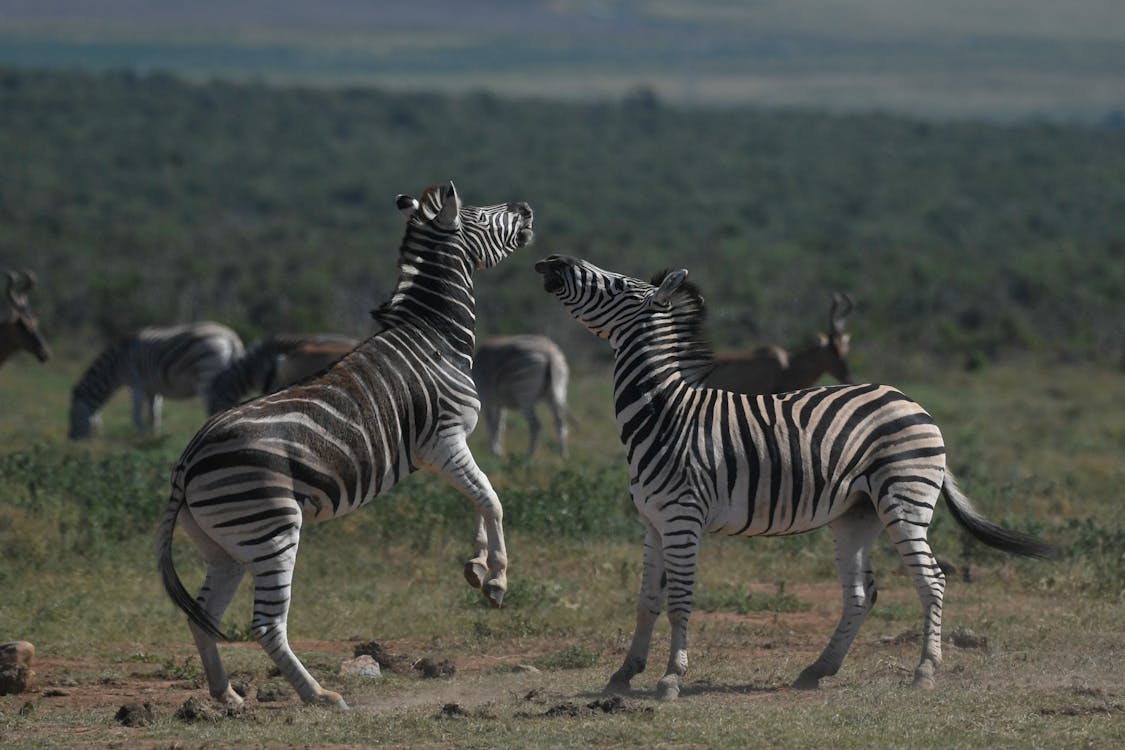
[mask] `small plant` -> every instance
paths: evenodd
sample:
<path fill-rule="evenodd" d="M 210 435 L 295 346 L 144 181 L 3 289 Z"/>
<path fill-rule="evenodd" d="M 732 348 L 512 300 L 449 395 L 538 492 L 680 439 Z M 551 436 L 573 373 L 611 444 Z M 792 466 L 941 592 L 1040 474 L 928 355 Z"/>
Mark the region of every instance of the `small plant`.
<path fill-rule="evenodd" d="M 599 654 L 579 644 L 574 644 L 558 652 L 533 660 L 532 664 L 542 670 L 582 669 L 597 665 L 599 661 Z"/>
<path fill-rule="evenodd" d="M 725 586 L 717 590 L 700 587 L 695 591 L 694 604 L 697 609 L 710 612 L 714 611 L 733 612 L 740 614 L 748 614 L 754 612 L 793 612 L 806 610 L 811 605 L 786 592 L 782 582 L 774 593 L 755 592 L 733 586 Z"/>

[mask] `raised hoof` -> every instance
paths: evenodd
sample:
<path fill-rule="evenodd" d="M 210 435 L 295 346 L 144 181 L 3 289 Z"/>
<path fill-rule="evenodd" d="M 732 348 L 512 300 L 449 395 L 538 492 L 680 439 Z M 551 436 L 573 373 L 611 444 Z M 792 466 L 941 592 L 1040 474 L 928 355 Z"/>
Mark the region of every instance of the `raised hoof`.
<path fill-rule="evenodd" d="M 487 578 L 487 568 L 483 565 L 474 561 L 470 561 L 465 564 L 463 571 L 464 576 L 469 585 L 475 588 L 481 588 L 483 583 Z"/>
<path fill-rule="evenodd" d="M 488 600 L 492 607 L 497 608 L 501 608 L 504 596 L 506 592 L 494 581 L 490 581 L 482 587 L 482 595 Z"/>
<path fill-rule="evenodd" d="M 667 702 L 676 700 L 679 696 L 680 690 L 678 679 L 675 677 L 664 677 L 658 682 L 656 692 L 656 698 L 661 701 Z"/>
<path fill-rule="evenodd" d="M 226 709 L 240 709 L 244 704 L 244 699 L 228 684 L 224 691 L 217 695 L 212 695 L 212 698 L 223 705 Z"/>

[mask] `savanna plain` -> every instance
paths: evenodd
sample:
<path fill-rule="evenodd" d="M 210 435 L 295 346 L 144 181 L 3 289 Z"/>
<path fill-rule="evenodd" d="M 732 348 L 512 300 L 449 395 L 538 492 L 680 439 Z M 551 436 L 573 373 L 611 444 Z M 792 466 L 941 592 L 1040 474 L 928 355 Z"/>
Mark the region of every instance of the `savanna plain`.
<path fill-rule="evenodd" d="M 521 419 L 509 414 L 508 458 L 491 457 L 481 427 L 471 444 L 504 501 L 512 586 L 501 610 L 490 609 L 460 575 L 472 531 L 469 505 L 435 477 L 419 473 L 357 514 L 305 531 L 296 577 L 289 633 L 297 652 L 324 685 L 343 694 L 354 710 L 343 712 L 303 706 L 249 635 L 250 592 L 242 590 L 224 624 L 242 639 L 221 648 L 236 683 L 247 692 L 247 705 L 235 714 L 184 711 L 189 698 L 206 699 L 206 685 L 184 618 L 163 595 L 152 545 L 173 462 L 205 417 L 198 402 L 167 402 L 162 435 L 136 437 L 125 392 L 106 405 L 104 434 L 82 445 L 64 438 L 69 392 L 90 353 L 62 346 L 45 366 L 24 355 L 5 363 L 0 389 L 0 640 L 28 639 L 38 648 L 33 691 L 0 697 L 0 745 L 7 747 L 531 747 L 1108 748 L 1125 746 L 1125 535 L 1121 507 L 1125 470 L 1125 382 L 1117 369 L 1010 356 L 972 371 L 922 362 L 897 368 L 895 384 L 925 405 L 944 429 L 951 465 L 980 511 L 1010 527 L 1040 535 L 1065 550 L 1059 562 L 1014 559 L 965 538 L 942 507 L 930 537 L 936 552 L 955 566 L 946 590 L 943 663 L 931 692 L 909 686 L 920 648 L 921 611 L 913 588 L 888 542 L 876 547 L 877 603 L 839 674 L 809 693 L 788 686 L 826 643 L 841 606 L 828 532 L 778 539 L 705 539 L 690 630 L 691 665 L 679 701 L 659 704 L 652 695 L 667 656 L 668 623 L 659 622 L 647 672 L 633 680 L 634 694 L 613 702 L 600 693 L 628 645 L 640 573 L 642 533 L 627 495 L 625 461 L 612 424 L 610 372 L 598 362 L 576 364 L 569 396 L 575 419 L 569 460 L 561 459 L 549 434 L 532 461 L 521 455 L 527 436 Z M 389 661 L 379 680 L 340 676 L 340 663 L 376 641 Z M 203 571 L 188 540 L 177 538 L 177 567 L 191 588 Z M 115 718 L 123 705 L 148 703 L 153 721 L 128 727 Z M 875 380 L 872 354 L 857 349 L 857 378 Z M 438 665 L 438 677 L 424 677 L 423 664 Z"/>

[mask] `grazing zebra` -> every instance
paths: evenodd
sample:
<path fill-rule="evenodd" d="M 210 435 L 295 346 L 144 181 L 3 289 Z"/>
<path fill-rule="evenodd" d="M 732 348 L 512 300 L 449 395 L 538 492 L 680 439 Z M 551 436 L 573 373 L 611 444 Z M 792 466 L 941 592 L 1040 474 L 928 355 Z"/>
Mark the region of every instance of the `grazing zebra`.
<path fill-rule="evenodd" d="M 536 264 L 545 286 L 586 329 L 609 341 L 615 352 L 614 393 L 617 425 L 628 457 L 630 491 L 647 530 L 636 630 L 624 663 L 609 681 L 608 690 L 627 692 L 631 678 L 645 668 L 653 626 L 666 599 L 672 631 L 670 659 L 656 691 L 661 699 L 675 699 L 687 666 L 687 625 L 691 609 L 699 542 L 703 532 L 748 536 L 797 534 L 828 525 L 834 534 L 843 600 L 842 618 L 823 653 L 798 676 L 795 687 L 814 688 L 823 676 L 835 674 L 876 596 L 870 549 L 884 527 L 914 580 L 924 608 L 924 640 L 913 683 L 929 688 L 942 655 L 940 641 L 944 578 L 925 537 L 939 496 L 943 493 L 954 519 L 980 541 L 1005 551 L 1050 558 L 1057 550 L 1031 537 L 1004 529 L 977 514 L 946 467 L 943 437 L 929 414 L 893 387 L 874 385 L 837 385 L 756 397 L 701 386 L 711 365 L 711 352 L 703 338 L 704 302 L 683 270 L 661 273 L 651 285 L 572 258 L 552 256 Z"/>
<path fill-rule="evenodd" d="M 324 370 L 353 349 L 359 342 L 354 338 L 333 334 L 275 336 L 254 342 L 247 348 L 244 356 L 236 360 L 215 377 L 211 387 L 217 411 L 229 408 L 242 401 L 248 393 L 268 394 Z"/>
<path fill-rule="evenodd" d="M 714 367 L 704 382 L 705 386 L 754 395 L 785 392 L 810 387 L 825 373 L 844 383 L 851 383 L 851 374 L 847 359 L 850 337 L 844 330 L 844 322 L 855 304 L 851 296 L 837 292 L 833 294 L 828 334 L 820 334 L 816 343 L 811 346 L 792 352 L 775 345 L 761 347 L 747 354 L 716 355 Z"/>
<path fill-rule="evenodd" d="M 560 453 L 566 457 L 568 436 L 566 395 L 569 372 L 564 353 L 551 339 L 540 335 L 516 335 L 490 338 L 478 346 L 473 366 L 473 376 L 480 398 L 490 437 L 490 447 L 493 455 L 503 455 L 504 409 L 509 408 L 519 409 L 527 420 L 530 434 L 528 456 L 534 455 L 540 430 L 540 423 L 535 412 L 536 402 L 546 400 L 551 407 L 556 424 Z"/>
<path fill-rule="evenodd" d="M 163 398 L 183 399 L 202 397 L 209 415 L 217 410 L 210 386 L 215 376 L 244 354 L 243 342 L 234 331 L 219 323 L 205 321 L 165 328 L 148 327 L 109 346 L 95 359 L 72 391 L 68 436 L 72 439 L 87 438 L 99 425 L 98 411 L 121 385 L 128 386 L 132 390 L 134 423 L 138 431 L 159 431 Z"/>
<path fill-rule="evenodd" d="M 467 437 L 476 424 L 480 406 L 471 376 L 475 320 L 472 272 L 492 266 L 532 240 L 533 213 L 525 202 L 481 207 L 463 206 L 453 183 L 428 188 L 418 200 L 400 194 L 397 206 L 409 217 L 398 260 L 399 279 L 390 299 L 374 313 L 382 329 L 320 376 L 221 412 L 206 423 L 185 450 L 173 473 L 171 496 L 159 532 L 159 566 L 167 593 L 188 617 L 213 697 L 233 706 L 242 702 L 230 685 L 216 646 L 222 616 L 246 571 L 252 574 L 255 592 L 252 630 L 257 640 L 305 702 L 347 707 L 340 694 L 323 689 L 291 651 L 286 630 L 290 591 L 301 526 L 341 516 L 364 505 L 420 467 L 438 473 L 472 502 L 477 513 L 473 558 L 465 565 L 465 578 L 498 607 L 507 589 L 507 564 L 500 499 L 468 450 Z M 187 593 L 172 564 L 172 538 L 178 516 L 207 563 L 206 578 L 196 599 Z"/>
<path fill-rule="evenodd" d="M 7 319 L 0 323 L 0 365 L 17 351 L 24 350 L 34 355 L 41 362 L 46 362 L 50 356 L 50 350 L 38 329 L 38 322 L 28 303 L 27 292 L 34 286 L 36 279 L 34 273 L 28 270 L 10 270 L 6 272 L 8 280 L 7 294 L 10 305 L 10 313 Z"/>

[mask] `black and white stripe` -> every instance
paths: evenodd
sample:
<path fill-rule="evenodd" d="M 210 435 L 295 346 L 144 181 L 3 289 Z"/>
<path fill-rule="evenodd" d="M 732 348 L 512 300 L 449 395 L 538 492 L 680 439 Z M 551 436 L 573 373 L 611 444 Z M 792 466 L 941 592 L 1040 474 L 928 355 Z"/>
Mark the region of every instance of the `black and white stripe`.
<path fill-rule="evenodd" d="M 568 418 L 566 399 L 569 370 L 565 356 L 557 344 L 545 336 L 528 334 L 490 338 L 478 346 L 473 367 L 473 377 L 477 387 L 490 437 L 490 448 L 496 456 L 503 455 L 504 409 L 518 409 L 523 413 L 529 425 L 528 457 L 534 454 L 541 426 L 534 409 L 539 400 L 547 401 L 554 417 L 560 453 L 567 456 Z"/>
<path fill-rule="evenodd" d="M 333 334 L 311 334 L 307 335 L 279 335 L 256 341 L 249 346 L 244 354 L 216 376 L 211 386 L 217 411 L 232 407 L 242 401 L 250 394 L 257 395 L 268 394 L 326 369 L 360 343 L 354 338 Z"/>
<path fill-rule="evenodd" d="M 1028 536 L 1005 530 L 976 514 L 946 467 L 946 449 L 938 427 L 922 407 L 892 387 L 872 384 L 819 387 L 777 395 L 750 396 L 701 386 L 712 358 L 703 336 L 704 303 L 683 270 L 663 273 L 651 285 L 568 257 L 553 256 L 536 264 L 546 286 L 586 328 L 611 342 L 615 352 L 614 393 L 617 423 L 628 458 L 630 491 L 647 529 L 636 632 L 623 665 L 611 678 L 609 689 L 627 692 L 631 678 L 645 668 L 653 626 L 666 600 L 672 629 L 671 655 L 657 695 L 675 699 L 687 666 L 686 639 L 701 535 L 705 532 L 744 536 L 797 534 L 828 525 L 834 534 L 844 605 L 840 621 L 824 652 L 797 678 L 796 687 L 815 688 L 821 677 L 835 674 L 876 596 L 870 549 L 885 528 L 913 579 L 924 609 L 924 639 L 914 684 L 932 687 L 934 669 L 941 661 L 940 641 L 944 579 L 926 538 L 937 500 L 943 493 L 955 519 L 978 539 L 1002 550 L 1032 556 L 1053 557 L 1054 549 Z"/>
<path fill-rule="evenodd" d="M 73 389 L 68 434 L 71 439 L 87 438 L 98 426 L 98 411 L 119 387 L 126 386 L 132 390 L 134 422 L 138 431 L 159 430 L 162 398 L 181 399 L 202 397 L 209 415 L 217 410 L 210 386 L 215 376 L 244 354 L 243 342 L 233 330 L 217 322 L 205 321 L 170 327 L 148 327 L 109 346 L 97 357 Z"/>
<path fill-rule="evenodd" d="M 453 184 L 427 189 L 419 201 L 399 195 L 398 207 L 410 216 L 399 256 L 399 281 L 389 301 L 375 313 L 382 330 L 319 376 L 213 416 L 191 442 L 174 470 L 171 495 L 159 533 L 159 564 L 167 593 L 187 613 L 213 697 L 235 705 L 242 701 L 231 688 L 216 647 L 220 621 L 245 572 L 252 574 L 255 592 L 252 632 L 305 702 L 347 707 L 340 695 L 322 688 L 293 654 L 286 636 L 290 589 L 301 528 L 304 524 L 334 518 L 358 509 L 420 467 L 438 473 L 471 500 L 477 512 L 473 557 L 465 566 L 466 579 L 498 607 L 506 590 L 506 557 L 500 500 L 468 449 L 467 437 L 475 426 L 480 406 L 471 376 L 475 320 L 472 272 L 495 264 L 532 239 L 532 210 L 523 202 L 482 208 L 463 206 Z M 187 594 L 172 564 L 172 538 L 177 516 L 207 562 L 206 578 L 197 599 Z"/>

